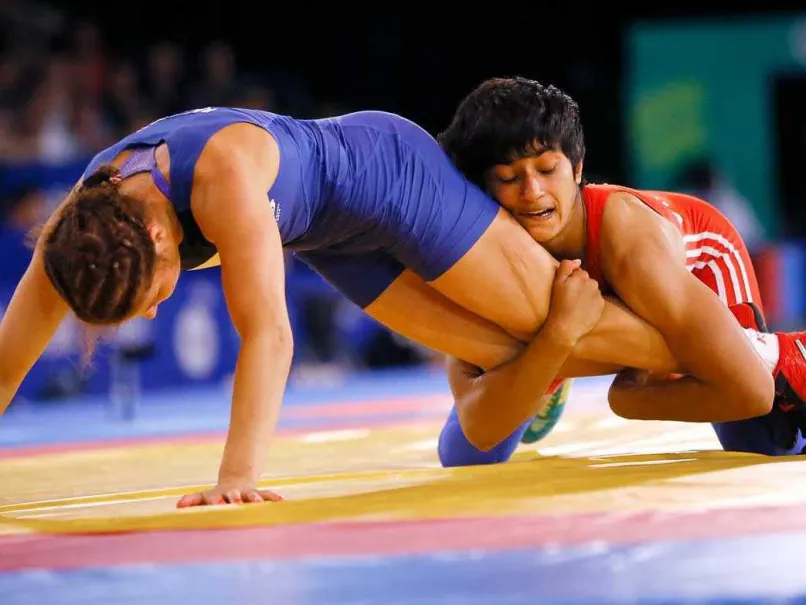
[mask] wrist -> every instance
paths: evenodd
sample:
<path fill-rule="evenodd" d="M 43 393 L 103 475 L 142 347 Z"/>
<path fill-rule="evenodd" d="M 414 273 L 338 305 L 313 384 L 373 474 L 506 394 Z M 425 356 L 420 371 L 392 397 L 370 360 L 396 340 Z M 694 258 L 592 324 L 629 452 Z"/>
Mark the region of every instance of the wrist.
<path fill-rule="evenodd" d="M 218 477 L 219 483 L 232 482 L 241 482 L 245 481 L 255 483 L 261 474 L 257 464 L 242 452 L 235 452 L 226 447 L 224 454 L 219 470 Z"/>
<path fill-rule="evenodd" d="M 243 483 L 256 484 L 259 477 L 257 473 L 241 469 L 230 469 L 222 466 L 218 475 L 218 484 L 237 483 Z"/>
<path fill-rule="evenodd" d="M 541 339 L 546 343 L 560 348 L 572 350 L 581 337 L 576 330 L 569 326 L 564 325 L 562 321 L 552 320 L 550 316 L 544 323 L 540 331 Z"/>

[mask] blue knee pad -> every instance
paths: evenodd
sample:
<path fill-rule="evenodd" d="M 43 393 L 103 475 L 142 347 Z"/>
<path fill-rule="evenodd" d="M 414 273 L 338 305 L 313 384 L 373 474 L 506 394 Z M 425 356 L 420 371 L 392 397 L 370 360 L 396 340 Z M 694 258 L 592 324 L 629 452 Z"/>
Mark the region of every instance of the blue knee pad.
<path fill-rule="evenodd" d="M 519 428 L 503 441 L 489 451 L 485 452 L 478 449 L 469 442 L 464 433 L 460 424 L 455 405 L 451 411 L 439 437 L 438 450 L 439 458 L 443 467 L 467 466 L 493 464 L 507 462 L 519 444 L 524 433 L 531 424 L 531 420 L 525 422 Z"/>
<path fill-rule="evenodd" d="M 793 417 L 780 411 L 776 408 L 771 413 L 761 417 L 738 421 L 722 423 L 716 423 L 712 425 L 724 450 L 761 454 L 771 456 L 784 456 L 801 454 L 806 446 L 806 440 L 803 435 L 793 424 Z M 794 438 L 794 445 L 790 445 Z"/>

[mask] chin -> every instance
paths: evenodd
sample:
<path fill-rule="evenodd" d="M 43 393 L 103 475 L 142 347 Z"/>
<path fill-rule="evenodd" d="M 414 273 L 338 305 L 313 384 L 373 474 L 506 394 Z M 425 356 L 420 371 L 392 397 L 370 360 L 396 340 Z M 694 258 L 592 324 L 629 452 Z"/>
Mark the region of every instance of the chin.
<path fill-rule="evenodd" d="M 536 226 L 532 225 L 527 227 L 527 231 L 530 235 L 537 243 L 544 244 L 549 242 L 557 236 L 559 232 L 554 225 Z"/>

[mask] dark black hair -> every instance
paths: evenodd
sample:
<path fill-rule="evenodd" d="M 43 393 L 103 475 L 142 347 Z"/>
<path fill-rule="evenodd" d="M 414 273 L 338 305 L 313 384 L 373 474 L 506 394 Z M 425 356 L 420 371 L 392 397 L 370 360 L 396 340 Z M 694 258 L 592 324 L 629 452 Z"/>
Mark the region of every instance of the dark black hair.
<path fill-rule="evenodd" d="M 534 152 L 536 148 L 549 147 L 562 151 L 569 159 L 575 169 L 585 157 L 585 146 L 578 105 L 570 96 L 554 86 L 545 86 L 539 82 L 521 77 L 495 78 L 484 81 L 460 102 L 450 126 L 437 136 L 438 141 L 467 179 L 484 188 L 484 173 L 495 165 L 510 162 Z"/>

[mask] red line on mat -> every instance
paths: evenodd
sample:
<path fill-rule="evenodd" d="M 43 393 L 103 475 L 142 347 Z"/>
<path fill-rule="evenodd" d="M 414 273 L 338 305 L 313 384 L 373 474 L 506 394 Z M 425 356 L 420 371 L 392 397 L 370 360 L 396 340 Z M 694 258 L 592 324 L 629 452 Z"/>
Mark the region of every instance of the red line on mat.
<path fill-rule="evenodd" d="M 142 532 L 95 535 L 15 535 L 0 537 L 0 572 L 40 568 L 53 569 L 70 569 L 144 563 L 161 564 L 198 563 L 243 560 L 287 560 L 315 556 L 386 555 L 411 554 L 473 549 L 482 550 L 508 550 L 521 548 L 564 547 L 595 541 L 617 544 L 664 540 L 682 541 L 790 531 L 806 531 L 806 518 L 800 506 L 691 512 L 596 513 L 573 515 L 335 523 L 319 523 L 224 529 Z"/>

